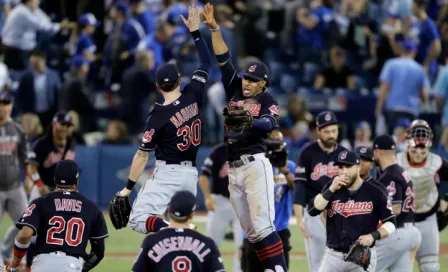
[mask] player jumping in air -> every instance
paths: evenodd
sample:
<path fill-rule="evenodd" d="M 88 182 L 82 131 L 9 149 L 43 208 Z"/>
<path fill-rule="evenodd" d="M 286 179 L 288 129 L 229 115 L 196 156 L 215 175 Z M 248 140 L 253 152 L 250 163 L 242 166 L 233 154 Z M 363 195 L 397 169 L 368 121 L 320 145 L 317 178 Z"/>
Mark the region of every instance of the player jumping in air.
<path fill-rule="evenodd" d="M 231 60 L 229 50 L 224 41 L 219 27 L 214 17 L 213 6 L 208 3 L 204 9 L 205 22 L 212 32 L 212 45 L 220 68 L 228 102 L 228 107 L 224 109 L 226 132 L 225 138 L 228 143 L 227 150 L 229 165 L 229 184 L 230 200 L 242 227 L 255 249 L 258 256 L 267 271 L 287 271 L 282 242 L 274 227 L 274 184 L 272 166 L 265 154 L 267 148 L 264 140 L 268 137 L 268 133 L 277 125 L 278 113 L 278 105 L 272 96 L 266 92 L 266 88 L 269 83 L 267 66 L 263 63 L 257 62 L 249 64 L 241 78 L 237 74 Z"/>
<path fill-rule="evenodd" d="M 201 64 L 194 72 L 190 82 L 181 92 L 180 85 L 180 76 L 175 64 L 164 64 L 159 67 L 156 73 L 156 81 L 158 89 L 164 97 L 164 104 L 156 103 L 146 122 L 144 133 L 140 146 L 133 159 L 128 182 L 125 188 L 116 194 L 112 200 L 110 206 L 111 221 L 116 229 L 121 229 L 129 223 L 130 228 L 141 233 L 156 232 L 169 224 L 161 217 L 165 212 L 172 196 L 179 190 L 189 190 L 196 196 L 198 177 L 198 172 L 196 168 L 196 157 L 201 141 L 201 121 L 202 107 L 201 103 L 203 94 L 208 78 L 208 71 L 210 64 L 210 59 L 207 47 L 199 32 L 200 20 L 200 13 L 198 8 L 190 5 L 188 19 L 181 17 L 190 32 L 196 45 Z M 143 171 L 149 157 L 149 152 L 155 150 L 156 163 L 154 173 L 142 188 L 134 202 L 131 212 L 128 196 Z"/>

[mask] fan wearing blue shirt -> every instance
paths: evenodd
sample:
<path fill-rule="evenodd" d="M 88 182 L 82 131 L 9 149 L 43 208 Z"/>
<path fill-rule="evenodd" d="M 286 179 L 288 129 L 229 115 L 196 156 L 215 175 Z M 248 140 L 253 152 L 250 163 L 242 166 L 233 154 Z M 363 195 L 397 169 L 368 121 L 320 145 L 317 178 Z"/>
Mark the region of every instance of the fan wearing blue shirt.
<path fill-rule="evenodd" d="M 274 186 L 275 215 L 274 224 L 277 232 L 282 240 L 284 253 L 287 264 L 289 268 L 289 252 L 291 248 L 289 240 L 290 236 L 289 225 L 289 221 L 293 211 L 292 200 L 292 191 L 294 184 L 294 173 L 296 166 L 294 162 L 288 159 L 288 154 L 282 133 L 277 130 L 273 130 L 270 135 L 268 140 L 266 140 L 267 150 L 266 156 L 268 157 L 273 167 L 275 187 Z M 259 260 L 257 255 L 253 247 L 249 241 L 244 231 L 243 232 L 243 244 L 241 248 L 242 254 L 241 264 L 243 272 L 261 272 L 265 271 L 263 264 Z"/>
<path fill-rule="evenodd" d="M 147 9 L 144 0 L 130 0 L 133 17 L 134 19 L 140 23 L 146 35 L 149 35 L 153 33 L 155 29 L 155 22 L 153 14 Z"/>
<path fill-rule="evenodd" d="M 88 13 L 80 16 L 78 20 L 78 23 L 81 29 L 80 34 L 77 39 L 76 44 L 74 50 L 74 56 L 81 56 L 90 60 L 91 61 L 95 61 L 97 58 L 95 54 L 97 49 L 92 37 L 99 23 L 95 17 L 92 13 Z"/>

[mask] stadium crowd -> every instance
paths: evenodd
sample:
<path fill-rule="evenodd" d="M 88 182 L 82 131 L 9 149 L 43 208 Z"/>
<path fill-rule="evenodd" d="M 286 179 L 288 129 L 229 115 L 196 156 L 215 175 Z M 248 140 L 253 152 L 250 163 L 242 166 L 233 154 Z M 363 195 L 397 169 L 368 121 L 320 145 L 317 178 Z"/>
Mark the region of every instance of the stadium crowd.
<path fill-rule="evenodd" d="M 441 114 L 441 127 L 448 126 L 448 76 L 448 68 L 445 68 L 448 46 L 448 1 L 428 0 L 248 0 L 244 1 L 217 0 L 209 2 L 215 5 L 216 18 L 236 64 L 241 67 L 255 59 L 261 59 L 269 65 L 271 81 L 269 91 L 278 95 L 281 106 L 281 128 L 291 146 L 300 148 L 305 143 L 316 138 L 312 112 L 307 107 L 307 101 L 315 95 L 337 95 L 342 96 L 374 94 L 378 97 L 373 115 L 377 123 L 357 120 L 352 133 L 345 132 L 343 144 L 351 148 L 361 145 L 370 145 L 373 134 L 386 130 L 394 134 L 399 148 L 404 141 L 404 134 L 411 121 L 420 114 L 423 104 L 437 106 L 435 110 Z M 80 144 L 127 144 L 136 142 L 152 104 L 161 98 L 155 87 L 155 70 L 162 62 L 176 62 L 186 83 L 199 61 L 187 29 L 180 20 L 181 13 L 186 16 L 187 6 L 194 2 L 201 7 L 203 1 L 189 0 L 131 0 L 127 1 L 99 0 L 0 0 L 0 15 L 1 39 L 0 88 L 14 94 L 14 116 L 20 120 L 30 139 L 34 139 L 43 133 L 57 110 L 68 110 L 76 122 L 72 132 Z M 225 97 L 218 67 L 215 63 L 211 76 L 212 80 L 204 100 L 208 100 L 204 140 L 210 145 L 222 140 L 222 109 L 225 103 Z M 441 148 L 448 148 L 448 132 L 444 131 L 440 139 Z M 210 31 L 204 30 L 203 34 L 211 47 Z"/>

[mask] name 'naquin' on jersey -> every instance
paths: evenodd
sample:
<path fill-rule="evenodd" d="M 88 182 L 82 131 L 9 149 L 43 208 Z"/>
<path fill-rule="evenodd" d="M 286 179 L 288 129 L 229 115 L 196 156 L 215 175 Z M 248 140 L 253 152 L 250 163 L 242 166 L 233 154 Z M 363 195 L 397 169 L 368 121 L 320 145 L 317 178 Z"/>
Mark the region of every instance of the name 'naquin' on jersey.
<path fill-rule="evenodd" d="M 191 119 L 199 114 L 198 107 L 197 103 L 195 102 L 196 103 L 191 104 L 177 112 L 170 119 L 171 122 L 178 128 L 184 123 Z"/>

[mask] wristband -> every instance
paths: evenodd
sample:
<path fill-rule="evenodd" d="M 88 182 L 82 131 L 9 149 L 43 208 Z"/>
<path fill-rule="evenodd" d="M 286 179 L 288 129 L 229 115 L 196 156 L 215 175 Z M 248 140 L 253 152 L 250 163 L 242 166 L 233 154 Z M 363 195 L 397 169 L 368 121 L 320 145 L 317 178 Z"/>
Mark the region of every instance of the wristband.
<path fill-rule="evenodd" d="M 216 55 L 216 56 L 218 63 L 223 63 L 227 62 L 230 58 L 230 52 L 228 51 L 220 55 Z"/>
<path fill-rule="evenodd" d="M 201 34 L 200 36 L 200 32 L 199 29 L 191 32 L 190 32 L 193 38 L 193 39 L 200 38 Z"/>
<path fill-rule="evenodd" d="M 133 181 L 129 179 L 128 180 L 126 187 L 128 190 L 132 190 L 136 183 L 136 182 Z"/>
<path fill-rule="evenodd" d="M 382 239 L 381 238 L 381 233 L 377 230 L 373 232 L 372 231 L 371 235 L 375 241 L 378 240 Z"/>
<path fill-rule="evenodd" d="M 211 33 L 212 32 L 220 32 L 221 30 L 219 24 L 215 29 L 212 29 L 210 28 Z"/>
<path fill-rule="evenodd" d="M 13 254 L 15 258 L 21 259 L 26 255 L 28 247 L 29 247 L 30 243 L 30 242 L 27 244 L 21 244 L 16 238 L 15 240 Z"/>
<path fill-rule="evenodd" d="M 326 191 L 322 193 L 322 197 L 326 200 L 329 201 L 333 194 L 333 192 L 329 189 L 326 190 Z"/>

